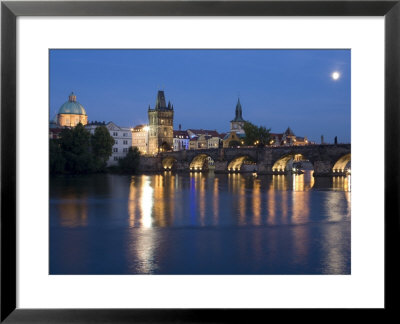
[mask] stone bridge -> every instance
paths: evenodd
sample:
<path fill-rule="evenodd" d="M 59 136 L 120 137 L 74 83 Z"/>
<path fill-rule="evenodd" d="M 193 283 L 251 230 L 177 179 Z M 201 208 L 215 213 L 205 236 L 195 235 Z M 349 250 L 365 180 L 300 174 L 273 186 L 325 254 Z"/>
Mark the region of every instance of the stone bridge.
<path fill-rule="evenodd" d="M 201 172 L 208 170 L 210 160 L 214 164 L 216 173 L 243 172 L 250 169 L 242 167 L 247 164 L 251 164 L 250 170 L 257 170 L 257 174 L 284 174 L 290 171 L 287 170 L 288 163 L 294 159 L 298 160 L 309 161 L 312 165 L 314 169 L 314 176 L 328 176 L 345 175 L 345 168 L 347 164 L 351 159 L 351 144 L 339 144 L 335 145 L 326 144 L 322 145 L 290 146 L 257 148 L 249 147 L 227 148 L 196 150 L 187 150 L 161 153 L 155 157 L 142 157 L 141 162 L 141 171 L 160 171 L 164 170 Z"/>

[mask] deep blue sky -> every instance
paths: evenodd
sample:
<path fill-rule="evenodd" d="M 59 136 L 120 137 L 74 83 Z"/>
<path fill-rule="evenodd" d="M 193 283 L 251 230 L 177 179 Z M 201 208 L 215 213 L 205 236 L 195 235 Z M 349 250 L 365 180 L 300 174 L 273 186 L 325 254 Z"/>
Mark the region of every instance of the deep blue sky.
<path fill-rule="evenodd" d="M 333 142 L 334 136 L 338 136 L 338 142 L 350 142 L 351 65 L 350 50 L 50 50 L 50 118 L 54 117 L 60 107 L 68 98 L 69 92 L 74 91 L 78 101 L 85 107 L 89 121 L 111 121 L 121 126 L 132 126 L 148 122 L 147 115 L 148 105 L 154 106 L 158 89 L 164 89 L 166 98 L 175 106 L 174 129 L 181 123 L 183 129 L 192 128 L 215 129 L 220 132 L 227 132 L 234 115 L 238 94 L 243 108 L 243 117 L 248 121 L 271 128 L 271 132 L 283 132 L 289 125 L 297 136 L 305 136 L 319 143 L 322 133 L 326 142 Z M 335 71 L 340 71 L 341 77 L 335 82 L 330 75 Z"/>

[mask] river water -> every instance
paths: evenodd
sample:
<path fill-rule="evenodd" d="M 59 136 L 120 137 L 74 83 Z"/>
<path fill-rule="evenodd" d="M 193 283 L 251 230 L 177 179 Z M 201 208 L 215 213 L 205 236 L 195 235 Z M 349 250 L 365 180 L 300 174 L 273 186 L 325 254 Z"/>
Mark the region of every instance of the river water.
<path fill-rule="evenodd" d="M 301 175 L 259 176 L 254 178 L 252 174 L 215 174 L 211 171 L 207 173 L 176 174 L 169 172 L 161 174 L 132 176 L 103 174 L 83 176 L 50 177 L 50 274 L 351 274 L 351 234 L 351 206 L 350 177 L 314 178 L 311 171 Z"/>

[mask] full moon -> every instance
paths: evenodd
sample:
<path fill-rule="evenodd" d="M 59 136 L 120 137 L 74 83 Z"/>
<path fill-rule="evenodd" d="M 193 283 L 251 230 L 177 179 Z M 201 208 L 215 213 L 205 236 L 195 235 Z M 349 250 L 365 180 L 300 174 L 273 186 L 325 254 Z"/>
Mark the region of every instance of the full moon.
<path fill-rule="evenodd" d="M 333 75 L 331 75 L 333 80 L 338 80 L 340 77 L 340 73 L 336 71 L 331 74 Z"/>

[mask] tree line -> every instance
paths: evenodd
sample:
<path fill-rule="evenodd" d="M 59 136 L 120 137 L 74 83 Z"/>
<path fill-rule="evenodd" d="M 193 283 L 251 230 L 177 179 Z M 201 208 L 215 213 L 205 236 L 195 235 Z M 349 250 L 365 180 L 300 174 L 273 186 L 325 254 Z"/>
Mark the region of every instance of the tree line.
<path fill-rule="evenodd" d="M 271 138 L 270 130 L 263 126 L 257 126 L 247 121 L 244 124 L 243 128 L 245 135 L 241 142 L 233 140 L 229 142 L 229 146 L 242 146 L 240 145 L 263 147 L 270 144 Z"/>
<path fill-rule="evenodd" d="M 105 126 L 96 127 L 93 135 L 81 124 L 73 128 L 63 128 L 58 139 L 50 139 L 49 148 L 49 165 L 51 174 L 84 174 L 111 171 L 129 173 L 134 173 L 138 170 L 140 154 L 137 148 L 130 148 L 126 156 L 122 159 L 118 160 L 118 167 L 111 168 L 107 168 L 107 162 L 112 153 L 112 149 L 115 141 Z"/>
<path fill-rule="evenodd" d="M 140 158 L 140 153 L 137 147 L 130 147 L 126 156 L 118 161 L 118 166 L 114 167 L 107 167 L 107 162 L 112 153 L 114 143 L 114 139 L 110 134 L 107 128 L 103 125 L 96 127 L 93 135 L 81 124 L 73 128 L 63 128 L 58 139 L 50 139 L 49 148 L 49 162 L 51 174 L 81 174 L 113 171 L 111 172 L 130 173 L 134 173 L 138 170 Z M 240 142 L 236 141 L 231 141 L 228 146 L 241 146 L 241 145 L 262 147 L 270 144 L 271 137 L 270 130 L 262 126 L 257 126 L 249 122 L 245 122 L 244 126 L 245 136 Z"/>

